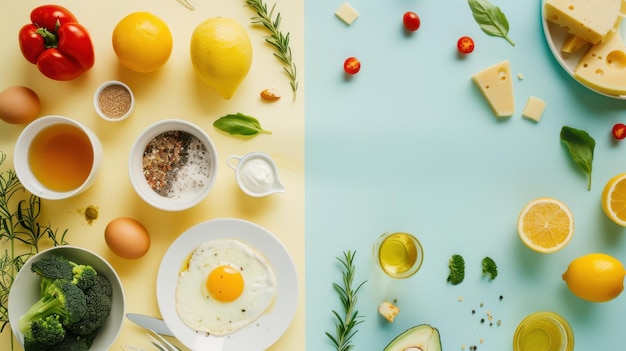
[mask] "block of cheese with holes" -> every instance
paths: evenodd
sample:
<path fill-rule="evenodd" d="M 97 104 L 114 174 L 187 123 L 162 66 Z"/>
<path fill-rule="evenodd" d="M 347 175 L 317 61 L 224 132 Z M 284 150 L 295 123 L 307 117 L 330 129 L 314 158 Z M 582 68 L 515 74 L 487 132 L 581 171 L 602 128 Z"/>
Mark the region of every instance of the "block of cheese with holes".
<path fill-rule="evenodd" d="M 568 32 L 593 44 L 600 42 L 610 34 L 617 31 L 623 13 L 626 13 L 626 0 L 546 0 L 544 7 L 544 15 L 546 20 L 558 24 L 559 26 L 567 28 Z"/>
<path fill-rule="evenodd" d="M 509 61 L 505 60 L 474 74 L 472 79 L 478 87 L 494 112 L 497 117 L 505 117 L 513 115 L 515 108 L 512 76 Z"/>
<path fill-rule="evenodd" d="M 597 44 L 591 47 L 578 63 L 574 70 L 574 75 L 577 80 L 601 92 L 616 95 L 626 95 L 626 47 L 622 40 L 621 34 L 619 31 L 608 37 L 606 42 Z"/>

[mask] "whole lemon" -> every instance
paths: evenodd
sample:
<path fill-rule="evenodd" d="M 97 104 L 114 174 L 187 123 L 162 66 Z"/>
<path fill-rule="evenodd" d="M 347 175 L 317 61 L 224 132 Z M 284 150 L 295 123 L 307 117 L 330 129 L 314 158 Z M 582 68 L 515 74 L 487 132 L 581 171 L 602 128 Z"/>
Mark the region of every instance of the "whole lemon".
<path fill-rule="evenodd" d="M 569 265 L 565 273 L 563 273 L 562 278 L 566 283 L 572 293 L 582 299 L 593 302 L 605 302 L 616 298 L 624 290 L 624 277 L 626 274 L 624 267 L 620 261 L 609 255 L 601 253 L 592 253 L 574 259 Z"/>
<path fill-rule="evenodd" d="M 252 62 L 252 47 L 248 34 L 243 26 L 231 18 L 216 17 L 205 20 L 196 27 L 192 34 L 190 46 L 191 59 L 195 72 L 204 82 L 217 91 L 219 95 L 226 99 L 231 98 L 248 73 Z"/>
<path fill-rule="evenodd" d="M 156 71 L 162 67 L 168 60 L 172 52 L 173 40 L 170 30 L 166 23 L 160 18 L 155 15 L 148 12 L 136 12 L 128 15 L 121 20 L 116 26 L 113 31 L 112 38 L 112 43 L 114 51 L 122 65 L 133 71 L 141 73 L 147 73 Z"/>

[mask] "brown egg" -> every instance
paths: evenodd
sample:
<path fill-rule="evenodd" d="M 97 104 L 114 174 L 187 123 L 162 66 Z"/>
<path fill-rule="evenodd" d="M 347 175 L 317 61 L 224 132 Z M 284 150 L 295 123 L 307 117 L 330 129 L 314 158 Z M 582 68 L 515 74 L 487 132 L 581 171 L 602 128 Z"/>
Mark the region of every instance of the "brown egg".
<path fill-rule="evenodd" d="M 30 88 L 22 86 L 11 86 L 0 93 L 0 119 L 11 124 L 27 124 L 36 118 L 40 111 L 40 100 L 37 94 Z"/>
<path fill-rule="evenodd" d="M 126 217 L 120 217 L 109 222 L 106 227 L 104 233 L 106 242 L 111 251 L 120 257 L 128 259 L 136 259 L 145 255 L 149 249 L 150 245 L 150 237 L 148 231 L 141 223 L 134 219 Z"/>

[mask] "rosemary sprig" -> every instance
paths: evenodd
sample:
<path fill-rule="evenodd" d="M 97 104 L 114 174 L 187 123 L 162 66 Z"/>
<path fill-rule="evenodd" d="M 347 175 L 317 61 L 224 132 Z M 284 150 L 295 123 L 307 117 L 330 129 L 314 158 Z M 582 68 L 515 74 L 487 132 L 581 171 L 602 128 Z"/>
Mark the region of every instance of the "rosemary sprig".
<path fill-rule="evenodd" d="M 41 202 L 40 198 L 32 194 L 27 193 L 13 169 L 8 169 L 0 173 L 0 243 L 3 249 L 0 255 L 0 332 L 2 332 L 8 323 L 8 298 L 11 287 L 17 274 L 27 260 L 40 251 L 40 246 L 42 239 L 47 238 L 55 246 L 68 244 L 65 240 L 67 230 L 60 233 L 49 226 L 41 226 L 37 220 L 41 211 Z M 4 163 L 7 155 L 0 151 L 0 166 Z"/>
<path fill-rule="evenodd" d="M 355 267 L 353 263 L 356 252 L 343 251 L 343 259 L 336 257 L 342 266 L 343 286 L 333 282 L 334 288 L 338 294 L 344 308 L 344 314 L 342 318 L 339 313 L 334 310 L 332 312 L 336 319 L 335 337 L 328 332 L 325 333 L 331 340 L 335 346 L 337 351 L 347 351 L 352 350 L 354 346 L 351 342 L 351 338 L 355 335 L 357 331 L 355 327 L 363 322 L 362 316 L 359 315 L 356 309 L 357 297 L 357 293 L 366 281 L 361 282 L 354 290 L 353 286 L 355 271 Z"/>
<path fill-rule="evenodd" d="M 263 0 L 246 0 L 247 5 L 251 7 L 257 12 L 257 16 L 251 18 L 252 24 L 261 24 L 270 32 L 269 36 L 264 37 L 266 42 L 275 48 L 274 56 L 283 64 L 283 68 L 290 80 L 290 84 L 295 97 L 298 86 L 297 77 L 296 66 L 293 61 L 291 49 L 289 45 L 290 34 L 288 31 L 285 35 L 280 29 L 281 15 L 279 11 L 274 18 L 275 2 L 269 13 L 266 4 Z"/>

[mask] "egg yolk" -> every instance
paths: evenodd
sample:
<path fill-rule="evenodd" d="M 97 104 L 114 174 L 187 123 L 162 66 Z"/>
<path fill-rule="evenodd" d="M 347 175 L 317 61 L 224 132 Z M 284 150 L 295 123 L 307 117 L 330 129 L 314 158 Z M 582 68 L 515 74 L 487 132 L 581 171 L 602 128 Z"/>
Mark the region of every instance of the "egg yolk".
<path fill-rule="evenodd" d="M 222 265 L 214 269 L 209 275 L 206 281 L 206 286 L 207 290 L 214 299 L 223 302 L 229 302 L 233 301 L 239 297 L 243 291 L 244 285 L 243 277 L 239 271 L 233 267 L 226 265 Z"/>

